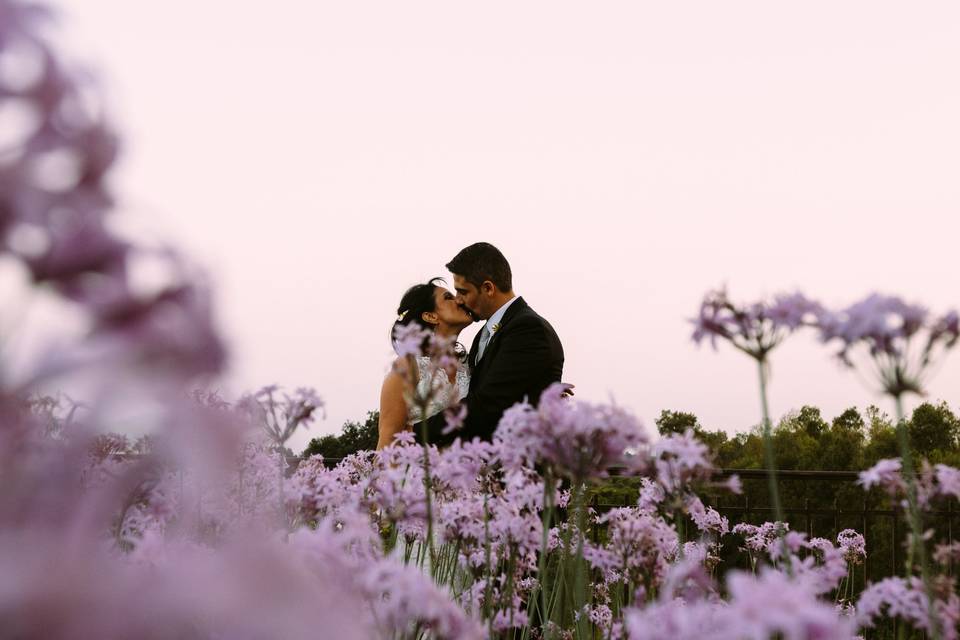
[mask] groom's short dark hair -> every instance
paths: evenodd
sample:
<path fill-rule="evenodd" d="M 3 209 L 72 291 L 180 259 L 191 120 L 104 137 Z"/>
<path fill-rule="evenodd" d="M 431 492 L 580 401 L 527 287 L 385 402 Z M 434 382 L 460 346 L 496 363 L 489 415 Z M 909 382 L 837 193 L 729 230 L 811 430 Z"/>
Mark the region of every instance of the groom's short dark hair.
<path fill-rule="evenodd" d="M 462 276 L 470 283 L 479 288 L 485 280 L 490 280 L 500 291 L 507 292 L 512 291 L 512 275 L 510 265 L 502 253 L 490 243 L 478 242 L 463 249 L 445 266 L 450 272 Z"/>

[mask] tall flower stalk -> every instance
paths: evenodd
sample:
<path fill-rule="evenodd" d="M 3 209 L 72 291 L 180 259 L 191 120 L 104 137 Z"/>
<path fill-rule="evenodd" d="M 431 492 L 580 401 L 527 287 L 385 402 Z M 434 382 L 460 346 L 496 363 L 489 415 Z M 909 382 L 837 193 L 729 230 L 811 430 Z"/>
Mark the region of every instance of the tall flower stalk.
<path fill-rule="evenodd" d="M 576 626 L 580 637 L 585 637 L 586 625 L 583 608 L 588 603 L 584 538 L 586 532 L 588 491 L 593 482 L 608 475 L 610 468 L 618 467 L 631 474 L 646 469 L 649 439 L 639 421 L 628 412 L 618 407 L 576 402 L 568 398 L 566 385 L 557 382 L 544 391 L 536 408 L 524 403 L 516 405 L 505 413 L 494 436 L 494 441 L 505 469 L 517 471 L 534 468 L 545 468 L 541 550 L 539 564 L 544 572 L 547 566 L 548 527 L 553 504 L 556 480 L 565 479 L 570 483 L 571 497 L 567 504 L 573 506 L 573 515 L 563 529 L 560 557 L 551 594 L 546 594 L 545 573 L 540 574 L 541 633 L 544 638 L 551 638 L 554 613 L 553 603 L 559 599 L 562 622 L 564 609 L 578 616 Z M 576 535 L 576 551 L 572 553 L 573 535 Z"/>
<path fill-rule="evenodd" d="M 924 537 L 923 520 L 918 500 L 917 478 L 904 407 L 904 397 L 909 394 L 925 395 L 925 381 L 946 353 L 956 345 L 960 336 L 960 316 L 953 310 L 936 318 L 924 307 L 906 302 L 900 298 L 875 293 L 844 309 L 837 311 L 821 310 L 817 322 L 823 342 L 839 342 L 842 346 L 836 357 L 848 368 L 866 367 L 880 385 L 882 391 L 893 400 L 897 421 L 896 431 L 906 489 L 907 514 L 911 532 L 908 550 L 908 573 L 912 572 L 914 564 L 918 564 L 929 606 L 930 628 L 934 638 L 942 637 L 933 607 L 934 590 Z"/>
<path fill-rule="evenodd" d="M 314 389 L 299 387 L 292 395 L 281 393 L 277 385 L 269 385 L 262 388 L 254 394 L 242 397 L 238 403 L 238 409 L 262 429 L 273 445 L 277 458 L 277 478 L 278 516 L 281 522 L 286 523 L 284 481 L 287 463 L 286 454 L 286 441 L 302 426 L 307 425 L 315 419 L 315 412 L 323 410 L 324 403 Z"/>
<path fill-rule="evenodd" d="M 765 464 L 767 471 L 769 490 L 776 521 L 785 522 L 780 498 L 768 398 L 768 386 L 770 366 L 769 355 L 789 335 L 812 320 L 821 309 L 820 305 L 799 293 L 777 296 L 771 304 L 763 301 L 743 306 L 735 304 L 729 299 L 725 289 L 709 291 L 702 301 L 699 314 L 692 322 L 695 326 L 693 340 L 698 344 L 708 337 L 715 350 L 719 338 L 754 359 L 758 372 Z"/>
<path fill-rule="evenodd" d="M 436 557 L 434 536 L 433 485 L 430 456 L 431 452 L 427 419 L 436 404 L 446 405 L 450 399 L 443 396 L 444 390 L 450 386 L 441 382 L 445 378 L 454 378 L 462 364 L 456 352 L 455 338 L 441 336 L 414 322 L 396 326 L 392 341 L 403 365 L 400 372 L 405 382 L 405 398 L 409 407 L 420 417 L 421 432 L 420 437 L 423 454 L 423 479 L 425 495 L 427 538 L 428 553 L 432 571 L 436 570 Z M 455 416 L 447 414 L 448 429 L 455 429 L 463 419 L 463 415 Z"/>

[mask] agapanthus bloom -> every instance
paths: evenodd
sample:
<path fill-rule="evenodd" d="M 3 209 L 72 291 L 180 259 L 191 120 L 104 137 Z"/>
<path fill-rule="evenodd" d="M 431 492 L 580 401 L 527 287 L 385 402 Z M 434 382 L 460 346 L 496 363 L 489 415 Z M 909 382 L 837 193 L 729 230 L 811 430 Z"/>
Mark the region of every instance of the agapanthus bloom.
<path fill-rule="evenodd" d="M 960 324 L 956 310 L 939 317 L 932 317 L 925 307 L 904 302 L 900 297 L 874 294 L 840 311 L 821 310 L 817 322 L 823 342 L 839 341 L 841 346 L 838 356 L 847 366 L 854 367 L 853 352 L 859 346 L 863 346 L 875 366 L 875 371 L 884 391 L 897 398 L 907 392 L 922 393 L 925 375 L 933 364 L 948 350 L 955 346 L 960 335 Z"/>
<path fill-rule="evenodd" d="M 960 501 L 960 469 L 943 464 L 937 464 L 933 467 L 938 488 L 938 494 L 945 496 L 952 496 Z"/>
<path fill-rule="evenodd" d="M 766 640 L 772 637 L 782 637 L 788 640 L 805 640 L 809 638 L 819 638 L 825 640 L 850 640 L 854 631 L 853 622 L 838 615 L 833 606 L 820 600 L 802 584 L 777 571 L 765 569 L 757 576 L 740 572 L 732 572 L 727 578 L 728 604 L 705 599 L 689 602 L 679 599 L 658 601 L 645 607 L 630 610 L 625 617 L 629 640 L 674 640 L 733 639 Z"/>
<path fill-rule="evenodd" d="M 315 419 L 315 413 L 323 410 L 324 403 L 314 389 L 305 387 L 297 388 L 293 394 L 282 393 L 276 385 L 268 385 L 252 394 L 247 394 L 238 401 L 237 408 L 265 432 L 275 444 L 282 446 L 300 426 L 307 425 Z"/>
<path fill-rule="evenodd" d="M 657 473 L 657 479 L 668 493 L 690 488 L 691 483 L 708 479 L 715 470 L 711 460 L 711 455 L 708 447 L 695 437 L 692 430 L 688 429 L 684 434 L 672 434 L 662 438 L 653 445 L 652 455 Z"/>
<path fill-rule="evenodd" d="M 652 587 L 658 585 L 665 576 L 670 561 L 676 557 L 679 550 L 679 539 L 675 529 L 661 517 L 635 508 L 617 508 L 598 518 L 600 523 L 607 523 L 607 542 L 604 546 L 588 545 L 587 558 L 595 568 L 608 572 L 614 571 L 623 576 L 624 580 L 636 584 L 644 583 L 644 578 L 649 579 Z"/>
<path fill-rule="evenodd" d="M 958 636 L 958 623 L 960 623 L 960 598 L 954 589 L 950 589 L 934 602 L 932 617 L 930 602 L 921 579 L 915 576 L 907 578 L 895 577 L 886 578 L 867 587 L 861 595 L 857 603 L 857 620 L 862 627 L 872 627 L 875 623 L 875 619 L 881 615 L 891 618 L 898 618 L 907 622 L 915 628 L 931 632 L 933 625 L 938 625 L 939 637 L 949 640 L 955 640 Z"/>
<path fill-rule="evenodd" d="M 866 556 L 866 543 L 863 535 L 852 529 L 844 529 L 837 535 L 837 544 L 842 550 L 845 561 L 851 565 L 862 564 Z"/>
<path fill-rule="evenodd" d="M 610 468 L 621 466 L 636 470 L 641 458 L 636 454 L 647 446 L 648 439 L 639 421 L 622 408 L 612 405 L 596 405 L 571 400 L 565 396 L 566 385 L 557 382 L 544 390 L 537 410 L 527 404 L 518 404 L 506 411 L 493 437 L 504 464 L 510 468 L 532 467 L 538 464 L 549 464 L 557 474 L 572 478 L 577 482 L 606 476 Z"/>
<path fill-rule="evenodd" d="M 752 553 L 770 553 L 771 546 L 778 537 L 789 530 L 789 523 L 781 522 L 766 522 L 761 525 L 757 526 L 746 523 L 738 523 L 732 529 L 733 533 L 743 536 L 748 551 Z"/>
<path fill-rule="evenodd" d="M 848 565 L 845 559 L 845 551 L 834 546 L 829 540 L 822 538 L 814 538 L 801 544 L 813 553 L 801 559 L 794 553 L 788 557 L 791 564 L 791 575 L 796 581 L 804 583 L 815 594 L 826 594 L 836 589 L 840 583 L 848 574 Z"/>
<path fill-rule="evenodd" d="M 431 631 L 434 637 L 445 640 L 479 640 L 484 637 L 483 627 L 477 621 L 466 614 L 452 599 L 450 595 L 439 588 L 417 567 L 404 565 L 388 559 L 376 563 L 364 571 L 364 585 L 370 596 L 375 616 L 379 623 L 384 636 L 393 636 L 396 632 L 417 629 L 426 629 Z"/>
<path fill-rule="evenodd" d="M 428 341 L 432 333 L 416 322 L 410 322 L 410 323 L 398 325 L 394 330 L 393 337 L 394 348 L 399 357 L 414 356 L 425 355 L 425 350 L 423 345 Z"/>
<path fill-rule="evenodd" d="M 707 293 L 702 301 L 698 317 L 690 321 L 695 325 L 693 340 L 698 344 L 708 337 L 715 349 L 718 338 L 729 342 L 736 348 L 759 360 L 763 360 L 770 351 L 781 343 L 791 332 L 811 322 L 821 309 L 820 305 L 799 293 L 778 296 L 771 302 L 758 302 L 748 305 L 737 305 L 730 300 L 725 289 L 719 289 Z"/>
<path fill-rule="evenodd" d="M 729 521 L 712 507 L 705 506 L 698 496 L 692 496 L 686 500 L 686 510 L 696 526 L 702 533 L 714 535 L 718 537 L 729 533 Z"/>
<path fill-rule="evenodd" d="M 890 492 L 897 492 L 906 488 L 901 475 L 901 461 L 898 459 L 882 459 L 876 463 L 873 467 L 859 473 L 858 482 L 866 491 L 875 486 L 879 486 Z"/>

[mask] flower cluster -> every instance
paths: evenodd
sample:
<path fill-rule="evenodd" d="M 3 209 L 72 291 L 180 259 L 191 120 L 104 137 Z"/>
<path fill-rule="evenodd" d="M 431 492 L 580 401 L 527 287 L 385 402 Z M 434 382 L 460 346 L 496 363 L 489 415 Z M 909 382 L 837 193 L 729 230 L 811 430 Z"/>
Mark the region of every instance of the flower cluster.
<path fill-rule="evenodd" d="M 858 603 L 856 616 L 860 626 L 868 628 L 873 627 L 877 618 L 882 615 L 903 620 L 915 628 L 931 633 L 936 631 L 938 636 L 947 640 L 956 640 L 960 623 L 960 598 L 957 594 L 954 583 L 946 582 L 937 595 L 932 608 L 921 578 L 914 576 L 909 578 L 894 577 L 886 578 L 868 587 L 863 593 Z"/>
<path fill-rule="evenodd" d="M 811 324 L 822 309 L 820 304 L 807 298 L 801 293 L 779 295 L 771 302 L 760 301 L 747 305 L 738 305 L 730 300 L 725 289 L 718 289 L 707 293 L 702 300 L 698 316 L 691 321 L 694 325 L 693 340 L 698 343 L 708 337 L 715 349 L 718 338 L 728 342 L 738 349 L 761 361 L 791 333 L 803 326 Z"/>
<path fill-rule="evenodd" d="M 938 499 L 960 499 L 960 470 L 945 464 L 930 465 L 925 461 L 916 477 L 916 503 L 920 509 L 930 509 L 932 501 Z M 902 504 L 906 505 L 907 482 L 903 476 L 900 459 L 882 459 L 873 466 L 859 474 L 858 483 L 867 490 L 878 486 L 890 495 L 901 499 Z"/>
<path fill-rule="evenodd" d="M 645 458 L 643 454 L 648 444 L 648 438 L 638 420 L 623 409 L 614 405 L 597 405 L 570 400 L 564 393 L 567 387 L 559 382 L 547 388 L 542 394 L 537 408 L 521 403 L 506 411 L 494 435 L 494 441 L 506 466 L 514 469 L 539 465 L 547 465 L 576 483 L 606 476 L 612 467 L 624 467 L 636 470 Z"/>
<path fill-rule="evenodd" d="M 885 392 L 897 398 L 907 392 L 922 393 L 924 377 L 931 366 L 948 350 L 955 346 L 960 335 L 960 317 L 955 310 L 934 318 L 925 307 L 907 303 L 898 297 L 874 294 L 840 311 L 822 311 L 816 321 L 823 342 L 839 341 L 841 348 L 837 356 L 850 367 L 854 367 L 853 352 L 858 346 L 864 346 L 875 366 Z"/>
<path fill-rule="evenodd" d="M 866 542 L 863 535 L 851 529 L 844 529 L 838 533 L 837 540 L 837 544 L 842 551 L 844 559 L 850 565 L 862 564 L 866 556 Z"/>

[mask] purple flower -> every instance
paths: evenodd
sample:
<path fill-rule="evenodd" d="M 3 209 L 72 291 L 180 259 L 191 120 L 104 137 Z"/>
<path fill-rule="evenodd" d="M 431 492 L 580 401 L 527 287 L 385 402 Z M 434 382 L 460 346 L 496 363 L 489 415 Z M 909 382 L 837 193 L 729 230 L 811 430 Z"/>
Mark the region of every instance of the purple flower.
<path fill-rule="evenodd" d="M 874 627 L 875 619 L 881 615 L 891 618 L 900 618 L 916 628 L 931 632 L 931 607 L 921 579 L 915 575 L 906 579 L 899 577 L 886 578 L 867 587 L 861 595 L 857 605 L 857 620 L 862 627 Z M 939 627 L 939 636 L 948 640 L 955 640 L 958 635 L 958 623 L 960 623 L 960 599 L 955 590 L 951 590 L 934 602 L 932 619 Z"/>
<path fill-rule="evenodd" d="M 837 542 L 843 553 L 844 558 L 849 565 L 861 564 L 866 557 L 866 544 L 863 535 L 852 529 L 844 529 L 837 535 Z"/>
<path fill-rule="evenodd" d="M 666 496 L 663 485 L 646 477 L 640 478 L 641 484 L 638 497 L 638 506 L 642 512 L 655 512 L 660 504 L 665 500 Z"/>
<path fill-rule="evenodd" d="M 377 619 L 380 623 L 383 636 L 390 637 L 416 628 L 430 630 L 435 637 L 447 640 L 479 640 L 484 637 L 483 627 L 475 620 L 469 617 L 452 599 L 450 595 L 439 588 L 417 567 L 403 565 L 395 561 L 388 559 L 379 562 L 364 571 L 364 586 L 368 593 Z"/>
<path fill-rule="evenodd" d="M 618 508 L 610 511 L 599 519 L 599 523 L 607 523 L 607 544 L 602 547 L 590 545 L 591 551 L 588 559 L 595 568 L 608 572 L 616 572 L 624 577 L 624 581 L 640 584 L 644 582 L 644 577 L 651 579 L 654 586 L 660 583 L 666 575 L 670 561 L 676 557 L 679 550 L 679 541 L 675 528 L 659 516 L 633 508 Z"/>
<path fill-rule="evenodd" d="M 901 474 L 901 461 L 898 459 L 882 459 L 876 463 L 873 467 L 859 473 L 858 483 L 867 491 L 874 486 L 881 486 L 889 492 L 895 493 L 901 490 L 905 487 Z"/>
<path fill-rule="evenodd" d="M 736 495 L 741 495 L 743 491 L 743 487 L 742 482 L 738 474 L 731 474 L 723 486 L 732 493 Z"/>
<path fill-rule="evenodd" d="M 237 409 L 267 434 L 274 443 L 282 446 L 301 425 L 306 425 L 313 421 L 315 412 L 322 410 L 325 404 L 313 388 L 300 387 L 291 395 L 283 392 L 275 385 L 268 385 L 252 394 L 246 394 L 237 402 Z"/>
<path fill-rule="evenodd" d="M 819 314 L 817 324 L 823 342 L 839 341 L 841 346 L 838 356 L 843 363 L 850 367 L 854 366 L 853 351 L 861 345 L 877 366 L 880 380 L 884 391 L 896 397 L 908 392 L 922 393 L 924 376 L 937 359 L 955 345 L 960 335 L 960 320 L 955 310 L 933 320 L 926 308 L 904 302 L 901 298 L 875 293 L 841 311 L 822 310 Z"/>
<path fill-rule="evenodd" d="M 947 565 L 953 562 L 960 562 L 960 542 L 955 542 L 951 544 L 939 544 L 936 548 L 933 557 L 934 561 L 942 565 Z"/>
<path fill-rule="evenodd" d="M 738 523 L 733 527 L 732 532 L 743 536 L 748 551 L 755 553 L 767 553 L 783 531 L 789 531 L 789 523 L 781 522 L 765 522 L 760 527 L 745 523 Z"/>
<path fill-rule="evenodd" d="M 623 465 L 635 470 L 640 462 L 635 453 L 644 448 L 649 441 L 638 420 L 621 408 L 611 405 L 596 405 L 572 401 L 563 394 L 567 385 L 556 383 L 544 390 L 537 410 L 527 404 L 518 404 L 505 412 L 494 435 L 494 440 L 504 465 L 514 469 L 544 464 L 551 465 L 557 473 L 580 482 L 605 476 L 611 467 Z"/>
<path fill-rule="evenodd" d="M 960 500 L 960 469 L 955 468 L 944 464 L 935 464 L 934 471 L 938 487 L 938 493 L 944 496 L 952 496 Z"/>
<path fill-rule="evenodd" d="M 444 436 L 459 430 L 463 427 L 467 414 L 467 404 L 461 403 L 454 409 L 452 408 L 447 410 L 445 414 L 446 420 L 446 425 L 441 432 Z"/>
<path fill-rule="evenodd" d="M 695 496 L 691 496 L 686 502 L 686 508 L 687 512 L 699 530 L 705 534 L 716 534 L 718 537 L 729 533 L 729 523 L 727 518 L 720 515 L 713 507 L 705 507 L 700 499 Z"/>
<path fill-rule="evenodd" d="M 680 599 L 662 600 L 641 609 L 630 610 L 625 617 L 629 640 L 663 639 L 698 640 L 709 638 L 764 640 L 773 637 L 782 637 L 788 640 L 804 640 L 809 638 L 848 640 L 853 636 L 854 628 L 852 621 L 840 617 L 831 605 L 820 600 L 800 582 L 791 580 L 780 572 L 767 569 L 760 572 L 759 576 L 738 572 L 731 573 L 726 581 L 730 602 L 726 604 L 710 600 L 686 601 Z"/>
<path fill-rule="evenodd" d="M 738 630 L 737 637 L 752 638 L 769 638 L 781 633 L 784 638 L 799 640 L 809 638 L 848 640 L 853 636 L 853 625 L 851 621 L 839 617 L 831 605 L 816 598 L 801 581 L 793 581 L 781 572 L 765 569 L 755 578 L 749 574 L 736 572 L 728 578 L 727 585 L 730 595 L 730 606 L 726 612 L 733 620 L 734 628 Z"/>
<path fill-rule="evenodd" d="M 394 344 L 394 348 L 399 357 L 414 356 L 425 355 L 423 347 L 424 343 L 429 339 L 432 333 L 415 322 L 398 325 L 394 330 L 393 338 Z"/>
<path fill-rule="evenodd" d="M 690 484 L 696 481 L 708 479 L 715 469 L 711 461 L 709 448 L 695 437 L 692 429 L 688 429 L 684 434 L 672 434 L 657 441 L 653 447 L 652 454 L 657 472 L 658 482 L 670 493 L 689 488 Z"/>
<path fill-rule="evenodd" d="M 717 338 L 728 341 L 736 348 L 760 360 L 765 359 L 767 354 L 792 332 L 803 326 L 810 324 L 821 311 L 819 303 L 808 299 L 800 293 L 777 296 L 772 303 L 758 302 L 744 306 L 739 306 L 730 301 L 725 288 L 707 292 L 702 301 L 699 316 L 691 321 L 695 327 L 692 338 L 698 344 L 708 337 L 715 349 Z"/>

